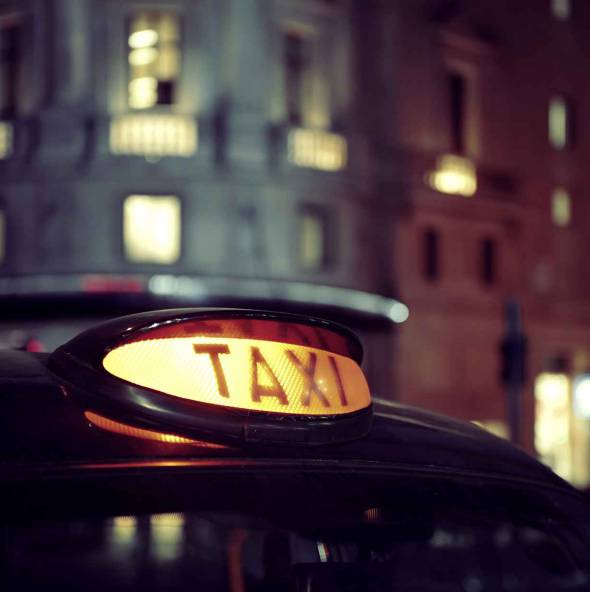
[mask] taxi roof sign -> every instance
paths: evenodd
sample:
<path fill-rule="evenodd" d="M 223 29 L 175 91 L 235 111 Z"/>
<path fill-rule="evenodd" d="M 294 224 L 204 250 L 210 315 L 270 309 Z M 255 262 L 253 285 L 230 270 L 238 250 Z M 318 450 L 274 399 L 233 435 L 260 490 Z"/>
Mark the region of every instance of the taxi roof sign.
<path fill-rule="evenodd" d="M 284 314 L 232 309 L 179 309 L 123 317 L 85 332 L 54 352 L 49 365 L 67 392 L 83 396 L 85 407 L 115 421 L 223 444 L 249 443 L 316 444 L 352 439 L 362 435 L 369 429 L 371 421 L 371 401 L 369 389 L 360 366 L 362 349 L 355 335 L 341 326 L 317 319 Z"/>
<path fill-rule="evenodd" d="M 214 338 L 197 334 L 193 336 L 170 338 L 146 338 L 121 345 L 108 353 L 103 361 L 104 368 L 112 375 L 137 385 L 188 400 L 251 411 L 304 415 L 335 415 L 356 411 L 369 405 L 370 399 L 367 384 L 361 370 L 354 360 L 316 348 L 245 338 Z"/>

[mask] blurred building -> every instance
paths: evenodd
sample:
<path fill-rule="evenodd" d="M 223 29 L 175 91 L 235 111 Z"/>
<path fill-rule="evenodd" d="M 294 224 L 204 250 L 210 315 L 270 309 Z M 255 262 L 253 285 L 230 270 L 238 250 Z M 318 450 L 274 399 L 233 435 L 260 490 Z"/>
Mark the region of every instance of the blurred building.
<path fill-rule="evenodd" d="M 574 406 L 574 383 L 590 369 L 588 247 L 585 155 L 590 154 L 590 144 L 581 131 L 590 92 L 586 74 L 589 49 L 590 6 L 583 0 L 32 0 L 0 1 L 0 292 L 4 294 L 128 292 L 203 303 L 253 301 L 304 310 L 353 310 L 352 324 L 364 334 L 372 386 L 379 394 L 479 422 L 499 433 L 507 434 L 507 397 L 500 379 L 500 342 L 506 331 L 504 311 L 507 301 L 519 304 L 529 345 L 521 419 L 522 443 L 579 485 L 588 481 L 590 447 L 582 388 Z"/>
<path fill-rule="evenodd" d="M 391 44 L 389 72 L 398 82 L 384 133 L 391 160 L 404 162 L 404 209 L 395 220 L 395 265 L 401 297 L 411 305 L 412 317 L 402 328 L 397 350 L 398 391 L 402 400 L 480 422 L 500 434 L 508 434 L 507 395 L 501 381 L 500 343 L 507 330 L 504 310 L 507 302 L 519 303 L 528 340 L 527 381 L 522 394 L 521 443 L 578 485 L 588 484 L 589 475 L 587 405 L 588 390 L 575 389 L 576 377 L 588 371 L 590 359 L 589 271 L 586 260 L 590 235 L 587 229 L 589 172 L 583 160 L 590 154 L 590 142 L 582 133 L 590 96 L 586 67 L 590 53 L 590 5 L 582 0 L 425 1 L 382 3 L 384 13 L 372 23 Z"/>
<path fill-rule="evenodd" d="M 391 200 L 381 191 L 359 96 L 354 95 L 365 66 L 358 58 L 353 9 L 350 2 L 321 0 L 12 0 L 0 2 L 0 223 L 1 295 L 131 293 L 139 303 L 147 293 L 157 303 L 252 305 L 333 315 L 361 330 L 368 350 L 368 369 L 375 390 L 391 396 L 391 373 L 380 370 L 388 364 L 394 325 L 407 317 L 407 307 L 395 300 L 392 264 Z M 35 325 L 52 347 L 65 337 L 62 323 Z M 77 320 L 67 332 L 78 330 Z"/>

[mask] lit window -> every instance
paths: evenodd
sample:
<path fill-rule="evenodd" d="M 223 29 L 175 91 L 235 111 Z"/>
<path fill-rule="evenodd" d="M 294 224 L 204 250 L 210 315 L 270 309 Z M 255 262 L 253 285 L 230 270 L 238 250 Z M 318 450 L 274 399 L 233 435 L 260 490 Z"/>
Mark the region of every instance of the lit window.
<path fill-rule="evenodd" d="M 573 454 L 570 433 L 571 418 L 572 414 L 570 397 L 571 385 L 570 379 L 566 374 L 546 372 L 538 375 L 535 381 L 535 448 L 541 460 L 561 476 L 566 479 L 570 479 L 572 475 Z"/>
<path fill-rule="evenodd" d="M 197 123 L 194 117 L 170 113 L 131 113 L 112 118 L 110 124 L 110 132 L 109 139 L 111 152 L 118 154 L 140 155 L 148 157 L 177 156 L 188 157 L 196 153 L 198 141 L 198 132 Z"/>
<path fill-rule="evenodd" d="M 0 121 L 0 159 L 5 159 L 11 156 L 13 146 L 13 132 L 12 123 L 4 121 Z"/>
<path fill-rule="evenodd" d="M 574 403 L 574 410 L 579 417 L 586 419 L 590 419 L 590 374 L 586 373 L 576 377 L 573 387 Z"/>
<path fill-rule="evenodd" d="M 439 235 L 437 231 L 431 228 L 424 231 L 422 238 L 423 240 L 423 247 L 422 251 L 423 257 L 423 273 L 425 278 L 430 281 L 436 281 L 439 277 L 440 273 L 439 264 Z"/>
<path fill-rule="evenodd" d="M 309 206 L 302 209 L 300 216 L 299 257 L 301 267 L 306 270 L 317 270 L 325 267 L 328 262 L 327 237 L 327 215 L 322 209 L 318 207 Z"/>
<path fill-rule="evenodd" d="M 477 189 L 477 179 L 475 166 L 469 159 L 454 155 L 442 155 L 438 160 L 436 169 L 426 175 L 425 182 L 433 189 L 442 193 L 470 197 L 474 195 Z"/>
<path fill-rule="evenodd" d="M 571 198 L 568 192 L 565 189 L 559 188 L 553 192 L 552 199 L 552 219 L 555 225 L 561 227 L 565 227 L 569 225 L 571 221 Z"/>
<path fill-rule="evenodd" d="M 563 21 L 570 20 L 572 11 L 571 0 L 551 0 L 551 7 L 553 15 L 556 19 Z"/>
<path fill-rule="evenodd" d="M 123 216 L 124 244 L 127 259 L 133 262 L 144 263 L 170 264 L 179 260 L 181 244 L 181 211 L 179 198 L 175 196 L 131 195 L 125 199 Z"/>
<path fill-rule="evenodd" d="M 562 149 L 571 143 L 572 119 L 572 110 L 570 102 L 563 95 L 556 95 L 550 99 L 548 116 L 549 140 L 551 145 L 557 149 Z"/>
<path fill-rule="evenodd" d="M 347 156 L 347 142 L 342 136 L 329 132 L 300 128 L 289 129 L 288 140 L 288 160 L 296 166 L 313 168 L 328 171 L 337 171 L 342 169 L 346 166 Z"/>
<path fill-rule="evenodd" d="M 128 37 L 129 80 L 128 87 L 129 106 L 136 109 L 143 109 L 161 105 L 171 105 L 175 103 L 180 69 L 180 28 L 178 15 L 171 12 L 149 12 L 143 11 L 137 13 L 131 18 Z"/>
<path fill-rule="evenodd" d="M 0 21 L 0 118 L 11 118 L 15 117 L 17 111 L 18 95 L 18 90 L 22 75 L 22 57 L 21 53 L 22 39 L 22 29 L 19 23 L 18 16 L 13 19 L 8 18 L 5 23 Z"/>
<path fill-rule="evenodd" d="M 496 243 L 494 239 L 490 238 L 486 238 L 481 241 L 480 252 L 480 277 L 484 285 L 489 286 L 494 285 L 496 278 Z"/>

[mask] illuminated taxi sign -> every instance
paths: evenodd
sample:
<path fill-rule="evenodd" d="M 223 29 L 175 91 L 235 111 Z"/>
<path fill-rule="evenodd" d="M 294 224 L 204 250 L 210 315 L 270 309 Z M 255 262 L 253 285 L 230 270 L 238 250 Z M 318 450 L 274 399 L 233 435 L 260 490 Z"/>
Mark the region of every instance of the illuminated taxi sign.
<path fill-rule="evenodd" d="M 96 416 L 106 418 L 110 425 L 125 425 L 125 434 L 142 434 L 146 431 L 224 445 L 256 444 L 317 445 L 360 437 L 369 430 L 372 420 L 372 406 L 368 387 L 361 369 L 362 349 L 356 336 L 343 327 L 322 320 L 279 313 L 230 309 L 178 309 L 138 314 L 120 318 L 84 332 L 55 351 L 49 359 L 49 366 L 64 391 Z"/>
<path fill-rule="evenodd" d="M 192 401 L 247 410 L 302 415 L 334 415 L 353 412 L 366 407 L 370 404 L 369 390 L 361 369 L 352 359 L 314 347 L 246 338 L 218 338 L 196 335 L 185 337 L 146 339 L 122 345 L 109 352 L 103 360 L 104 368 L 112 375 L 140 386 Z"/>

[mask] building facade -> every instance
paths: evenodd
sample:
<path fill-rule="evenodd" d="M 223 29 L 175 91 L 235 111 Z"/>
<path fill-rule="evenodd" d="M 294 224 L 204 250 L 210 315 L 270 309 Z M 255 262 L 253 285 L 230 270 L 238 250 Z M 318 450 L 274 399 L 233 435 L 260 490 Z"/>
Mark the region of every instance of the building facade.
<path fill-rule="evenodd" d="M 585 264 L 589 234 L 586 228 L 588 172 L 582 161 L 590 149 L 584 130 L 589 107 L 586 71 L 590 6 L 577 0 L 527 0 L 517 3 L 501 0 L 493 2 L 416 2 L 382 3 L 386 16 L 380 23 L 395 46 L 389 72 L 398 82 L 390 124 L 391 148 L 406 165 L 402 196 L 405 205 L 395 218 L 394 266 L 401 298 L 411 304 L 411 320 L 402 327 L 396 350 L 397 389 L 403 401 L 479 422 L 503 435 L 509 434 L 509 399 L 502 379 L 501 343 L 507 331 L 506 308 L 509 302 L 520 309 L 527 341 L 526 381 L 520 394 L 520 442 L 567 478 L 584 487 L 589 482 L 588 390 L 583 387 L 589 361 L 588 270 Z"/>
<path fill-rule="evenodd" d="M 393 298 L 391 204 L 380 195 L 367 132 L 357 114 L 360 108 L 353 91 L 363 66 L 357 59 L 352 2 L 319 0 L 20 0 L 0 2 L 1 76 L 0 130 L 1 264 L 0 291 L 4 294 L 45 294 L 127 290 L 181 298 L 191 304 L 250 299 L 263 303 L 332 306 L 357 313 L 374 368 L 370 370 L 375 390 L 391 397 L 391 374 L 382 372 L 395 323 L 405 321 L 408 309 Z M 376 330 L 364 330 L 366 316 L 378 321 Z"/>

